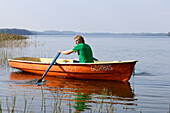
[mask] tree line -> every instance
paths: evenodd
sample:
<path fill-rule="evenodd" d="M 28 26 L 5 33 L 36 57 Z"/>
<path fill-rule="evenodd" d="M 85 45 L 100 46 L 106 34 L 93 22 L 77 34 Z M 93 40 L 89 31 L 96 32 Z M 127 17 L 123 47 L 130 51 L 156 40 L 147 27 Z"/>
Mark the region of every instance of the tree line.
<path fill-rule="evenodd" d="M 3 34 L 8 34 L 21 35 L 34 35 L 34 33 L 28 30 L 22 29 L 0 29 L 0 33 Z"/>
<path fill-rule="evenodd" d="M 84 33 L 69 31 L 61 31 L 63 32 L 59 31 L 45 31 L 43 32 L 31 31 L 24 29 L 15 29 L 17 28 L 11 29 L 6 28 L 4 29 L 0 29 L 0 33 L 3 34 L 7 34 L 22 35 L 73 35 L 77 34 L 92 35 L 137 35 L 152 36 L 158 35 L 161 36 L 170 36 L 170 32 L 166 33 L 117 33 L 119 34 L 115 33 Z"/>
<path fill-rule="evenodd" d="M 168 32 L 168 36 L 170 36 L 170 32 Z"/>

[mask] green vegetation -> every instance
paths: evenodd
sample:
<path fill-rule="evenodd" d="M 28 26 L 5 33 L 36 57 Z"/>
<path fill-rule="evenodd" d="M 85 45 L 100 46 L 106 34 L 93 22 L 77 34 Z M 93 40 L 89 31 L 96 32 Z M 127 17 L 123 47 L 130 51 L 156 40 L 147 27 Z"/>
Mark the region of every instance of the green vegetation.
<path fill-rule="evenodd" d="M 3 66 L 7 66 L 6 64 L 8 63 L 8 59 L 14 57 L 12 56 L 16 56 L 17 53 L 15 52 L 11 52 L 11 48 L 13 50 L 15 48 L 21 48 L 31 46 L 40 46 L 38 45 L 42 46 L 44 44 L 39 43 L 37 40 L 31 41 L 26 40 L 30 37 L 26 37 L 21 35 L 5 34 L 0 33 L 0 67 Z"/>
<path fill-rule="evenodd" d="M 23 103 L 24 103 L 22 107 L 19 107 L 17 103 L 18 103 L 17 98 L 18 92 L 12 96 L 9 97 L 13 97 L 9 99 L 8 100 L 9 96 L 6 97 L 6 109 L 4 106 L 4 109 L 0 100 L 0 113 L 3 113 L 3 109 L 4 111 L 8 111 L 8 113 L 18 113 L 18 111 L 23 111 L 23 113 L 35 113 L 34 108 L 36 98 L 41 98 L 41 100 L 39 106 L 36 106 L 36 110 L 37 109 L 42 113 L 48 113 L 50 109 L 51 113 L 64 113 L 68 110 L 70 113 L 74 112 L 75 113 L 85 112 L 94 113 L 101 113 L 105 112 L 108 113 L 112 113 L 118 111 L 118 106 L 116 105 L 122 105 L 121 110 L 124 111 L 131 110 L 135 110 L 130 106 L 133 104 L 129 103 L 121 103 L 115 102 L 115 99 L 111 92 L 108 92 L 107 88 L 102 90 L 102 96 L 99 98 L 95 98 L 99 100 L 96 102 L 94 102 L 94 106 L 86 104 L 86 102 L 91 103 L 93 103 L 93 101 L 88 99 L 91 97 L 86 96 L 86 94 L 82 93 L 74 93 L 80 97 L 74 96 L 76 95 L 69 94 L 66 92 L 51 92 L 53 99 L 48 98 L 42 87 L 41 88 L 41 95 L 35 97 L 35 95 L 31 96 L 26 96 L 25 92 L 24 94 L 24 98 Z M 68 98 L 66 99 L 70 102 L 66 104 L 63 104 L 63 101 L 67 101 L 65 99 L 66 96 Z M 106 98 L 110 98 L 110 101 L 105 101 Z M 76 99 L 72 99 L 71 97 L 73 96 L 77 98 Z M 48 100 L 51 101 L 51 104 L 47 102 Z M 65 105 L 64 109 L 63 109 L 62 105 Z M 108 97 L 107 93 L 111 94 Z M 76 107 L 75 109 L 75 105 L 77 105 Z M 46 108 L 48 107 L 49 109 Z"/>
<path fill-rule="evenodd" d="M 168 32 L 168 36 L 170 36 L 170 32 Z"/>
<path fill-rule="evenodd" d="M 21 35 L 19 35 L 5 34 L 1 34 L 0 32 L 0 41 L 11 40 L 19 40 L 26 39 L 29 38 Z"/>
<path fill-rule="evenodd" d="M 24 39 L 28 39 L 29 38 L 21 35 L 4 34 L 0 34 L 0 48 L 5 47 L 11 47 L 9 48 L 17 47 L 21 47 L 29 45 L 28 44 L 28 42 Z"/>
<path fill-rule="evenodd" d="M 8 48 L 21 47 L 27 47 L 29 44 L 26 39 L 28 39 L 28 37 L 25 37 L 21 35 L 17 35 L 5 34 L 1 34 L 0 32 L 0 66 L 4 65 L 2 64 L 7 64 L 8 60 L 6 60 L 12 56 L 11 53 L 12 52 L 6 52 L 8 51 L 4 48 Z"/>

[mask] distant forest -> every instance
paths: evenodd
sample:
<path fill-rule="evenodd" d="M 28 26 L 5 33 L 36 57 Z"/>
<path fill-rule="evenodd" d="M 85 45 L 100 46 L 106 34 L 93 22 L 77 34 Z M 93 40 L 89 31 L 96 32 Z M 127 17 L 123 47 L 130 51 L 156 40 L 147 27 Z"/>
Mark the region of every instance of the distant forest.
<path fill-rule="evenodd" d="M 22 35 L 34 35 L 34 33 L 28 30 L 22 29 L 0 29 L 0 33 L 3 34 L 9 34 Z"/>
<path fill-rule="evenodd" d="M 70 31 L 60 31 L 50 30 L 41 32 L 35 31 L 31 31 L 24 29 L 15 29 L 17 28 L 11 29 L 6 28 L 4 29 L 0 29 L 0 33 L 2 34 L 6 34 L 4 33 L 8 34 L 23 35 L 75 35 L 79 34 L 86 35 L 111 35 L 109 36 L 114 35 L 131 35 L 138 36 L 136 35 L 143 36 L 170 36 L 170 32 L 168 33 L 85 33 Z"/>

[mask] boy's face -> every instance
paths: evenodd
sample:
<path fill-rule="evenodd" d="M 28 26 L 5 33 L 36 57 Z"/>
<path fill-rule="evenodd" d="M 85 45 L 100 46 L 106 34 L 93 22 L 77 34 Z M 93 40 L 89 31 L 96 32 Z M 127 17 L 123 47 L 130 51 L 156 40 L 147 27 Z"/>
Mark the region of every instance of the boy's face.
<path fill-rule="evenodd" d="M 76 45 L 77 44 L 81 43 L 81 40 L 76 38 L 75 41 Z"/>

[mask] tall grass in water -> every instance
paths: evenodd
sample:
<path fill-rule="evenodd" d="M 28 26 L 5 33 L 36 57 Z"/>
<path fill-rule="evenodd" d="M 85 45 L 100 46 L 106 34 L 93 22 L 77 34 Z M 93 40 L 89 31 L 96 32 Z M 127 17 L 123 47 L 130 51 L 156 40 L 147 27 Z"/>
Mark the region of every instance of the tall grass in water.
<path fill-rule="evenodd" d="M 7 111 L 9 113 L 18 113 L 18 108 L 17 110 L 18 106 L 16 106 L 17 104 L 17 94 L 13 96 L 12 96 L 11 100 L 8 99 L 8 95 L 6 98 L 6 101 L 7 107 L 5 111 Z M 25 97 L 25 92 L 24 94 L 24 105 L 22 113 L 35 113 L 33 112 L 35 111 L 31 110 L 31 106 L 32 106 L 34 100 L 34 96 L 32 97 L 30 102 L 28 105 L 28 101 L 26 95 Z M 61 101 L 62 99 L 55 98 L 54 94 L 53 97 L 54 95 L 54 101 L 55 101 L 53 105 L 52 103 L 52 111 L 50 112 L 55 113 L 61 113 Z M 48 111 L 46 111 L 46 100 L 43 89 L 42 88 L 41 86 L 41 93 L 42 91 L 41 96 L 41 108 L 40 112 L 43 113 L 48 113 Z M 0 100 L 0 113 L 3 113 L 1 102 Z M 20 113 L 21 111 L 21 109 L 19 109 Z M 60 101 L 60 102 L 57 101 L 61 100 Z"/>
<path fill-rule="evenodd" d="M 0 33 L 0 41 L 9 40 L 17 40 L 26 39 L 29 38 L 21 35 L 5 34 Z"/>
<path fill-rule="evenodd" d="M 0 65 L 2 66 L 3 64 L 7 64 L 8 61 L 6 60 L 11 56 L 10 52 L 7 52 L 7 49 L 4 48 L 7 48 L 20 47 L 24 47 L 28 46 L 28 42 L 24 39 L 28 39 L 28 37 L 26 37 L 19 35 L 2 34 L 0 34 Z"/>
<path fill-rule="evenodd" d="M 41 86 L 42 96 L 42 103 L 41 108 L 41 113 L 43 112 L 44 113 L 46 113 L 46 108 L 44 95 L 42 87 Z M 44 108 L 44 112 L 43 111 Z"/>
<path fill-rule="evenodd" d="M 0 102 L 0 113 L 2 113 L 1 101 Z"/>
<path fill-rule="evenodd" d="M 8 59 L 13 57 L 16 56 L 14 57 L 19 56 L 16 54 L 20 54 L 18 55 L 21 56 L 23 54 L 17 51 L 16 53 L 14 49 L 17 48 L 21 48 L 31 46 L 35 46 L 35 47 L 39 45 L 40 45 L 40 46 L 44 44 L 40 44 L 37 40 L 31 41 L 25 40 L 29 38 L 24 36 L 18 35 L 14 35 L 4 34 L 0 34 L 0 66 L 3 67 L 8 66 L 5 64 L 8 64 Z"/>
<path fill-rule="evenodd" d="M 28 39 L 29 38 L 21 35 L 17 35 L 5 34 L 0 34 L 0 48 L 5 47 L 12 47 L 10 48 L 14 47 L 27 46 L 28 44 L 28 42 L 24 39 Z"/>
<path fill-rule="evenodd" d="M 82 113 L 82 111 L 79 111 L 75 112 L 71 110 L 73 110 L 73 106 L 71 109 L 71 105 L 72 106 L 70 102 L 75 102 L 71 98 L 72 93 L 67 96 L 71 99 L 67 99 L 70 100 L 68 104 L 67 103 L 68 109 L 63 107 L 62 106 L 62 100 L 66 101 L 65 100 L 64 92 L 62 92 L 62 95 L 60 91 L 52 92 L 53 100 L 51 100 L 51 109 L 46 109 L 49 103 L 45 101 L 48 99 L 45 96 L 44 90 L 43 90 L 41 86 L 41 96 L 38 96 L 38 98 L 41 98 L 40 111 L 38 112 L 45 113 L 63 113 L 67 112 L 72 113 Z M 112 97 L 112 95 L 110 92 L 110 96 L 104 94 L 108 92 L 105 88 L 103 91 L 103 92 L 100 102 L 95 101 L 94 105 L 96 102 L 96 107 L 93 107 L 93 111 L 92 109 L 88 111 L 83 111 L 83 113 L 85 112 L 90 113 L 110 113 L 119 112 L 116 109 L 116 104 L 114 98 L 110 98 L 110 103 L 108 100 L 106 103 L 104 99 L 107 98 Z M 24 94 L 24 104 L 23 109 L 21 108 L 19 108 L 20 110 L 18 111 L 17 106 L 17 95 L 13 96 L 13 99 L 12 97 L 10 102 L 8 99 L 8 97 L 6 98 L 7 108 L 5 111 L 8 113 L 19 113 L 19 112 L 26 113 L 34 113 L 38 111 L 34 111 L 31 109 L 31 105 L 32 107 L 34 103 L 32 102 L 35 102 L 35 98 L 33 97 L 31 98 L 31 102 L 30 100 L 28 105 L 28 101 L 26 95 L 25 97 L 25 92 Z M 0 113 L 3 113 L 1 101 L 0 102 Z M 127 109 L 122 109 L 122 112 L 130 112 L 125 110 Z M 37 110 L 38 107 L 39 109 L 39 106 L 35 106 Z M 167 113 L 170 113 L 170 108 L 169 106 L 169 112 Z M 93 101 L 88 101 L 89 103 Z M 119 107 L 118 105 L 117 107 Z M 170 107 L 170 104 L 169 105 Z M 22 109 L 22 112 L 21 110 Z"/>
<path fill-rule="evenodd" d="M 9 113 L 18 113 L 17 108 L 16 110 L 17 105 L 16 107 L 17 99 L 17 95 L 12 96 L 12 98 L 13 99 L 9 100 L 7 95 L 6 100 L 7 107 L 5 111 L 7 111 Z M 24 96 L 24 105 L 23 112 L 21 113 L 31 113 L 32 109 L 31 111 L 30 108 L 34 99 L 34 97 L 31 98 L 31 101 L 29 105 L 28 106 L 27 100 L 25 96 L 25 93 Z M 0 113 L 3 113 L 1 104 L 1 100 L 0 103 Z"/>

